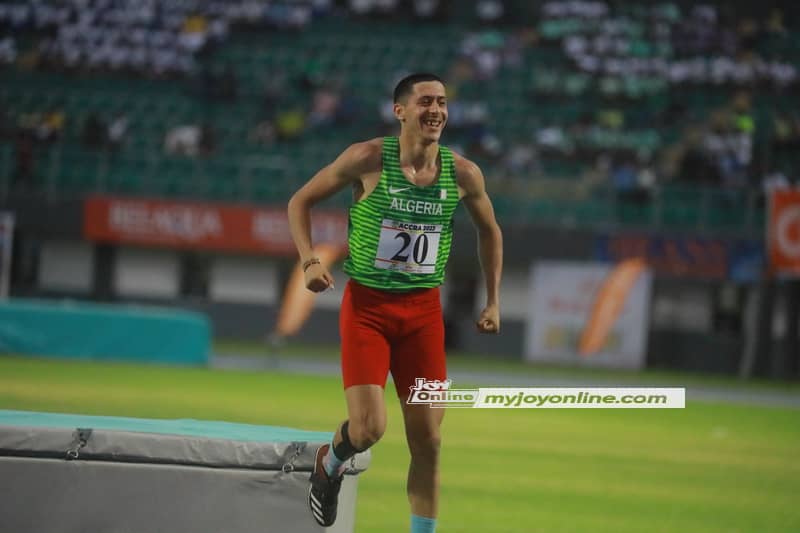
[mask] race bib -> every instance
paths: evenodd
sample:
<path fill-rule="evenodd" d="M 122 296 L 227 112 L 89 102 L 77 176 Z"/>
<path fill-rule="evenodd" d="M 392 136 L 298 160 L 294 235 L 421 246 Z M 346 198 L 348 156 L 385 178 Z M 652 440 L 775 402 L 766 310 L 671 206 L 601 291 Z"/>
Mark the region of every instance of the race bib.
<path fill-rule="evenodd" d="M 434 274 L 438 254 L 442 225 L 401 222 L 388 219 L 383 219 L 377 253 L 374 266 L 378 268 L 418 274 Z"/>

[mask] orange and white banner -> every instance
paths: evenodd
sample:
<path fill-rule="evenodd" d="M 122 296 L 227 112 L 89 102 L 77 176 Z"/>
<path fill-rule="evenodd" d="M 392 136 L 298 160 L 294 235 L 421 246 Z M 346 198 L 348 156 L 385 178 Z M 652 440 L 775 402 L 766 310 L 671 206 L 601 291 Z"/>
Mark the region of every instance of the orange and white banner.
<path fill-rule="evenodd" d="M 647 341 L 649 305 L 652 274 L 641 260 L 633 259 L 616 265 L 603 263 L 541 262 L 534 264 L 530 277 L 528 321 L 526 328 L 525 356 L 527 360 L 553 363 L 637 369 L 644 367 Z"/>
<path fill-rule="evenodd" d="M 295 255 L 296 251 L 290 234 L 285 206 L 258 208 L 249 206 L 96 196 L 85 200 L 83 228 L 85 239 L 98 242 L 121 243 L 188 249 L 199 249 L 279 255 Z M 347 246 L 347 214 L 341 210 L 320 210 L 314 211 L 312 230 L 313 242 L 328 243 L 338 246 Z"/>
<path fill-rule="evenodd" d="M 772 190 L 769 200 L 769 213 L 767 235 L 770 270 L 775 274 L 794 277 L 800 276 L 800 189 Z"/>
<path fill-rule="evenodd" d="M 646 269 L 646 264 L 642 259 L 634 258 L 619 263 L 605 279 L 596 296 L 591 314 L 581 336 L 578 349 L 581 356 L 588 356 L 597 352 L 605 346 L 612 328 L 619 317 L 627 301 L 629 294 L 638 278 Z"/>

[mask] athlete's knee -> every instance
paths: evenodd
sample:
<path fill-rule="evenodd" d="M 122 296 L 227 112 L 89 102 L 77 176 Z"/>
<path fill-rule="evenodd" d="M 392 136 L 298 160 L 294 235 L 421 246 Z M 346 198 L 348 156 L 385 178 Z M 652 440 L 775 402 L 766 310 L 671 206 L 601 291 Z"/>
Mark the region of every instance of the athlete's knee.
<path fill-rule="evenodd" d="M 386 422 L 380 417 L 375 417 L 365 416 L 356 420 L 350 420 L 349 427 L 349 437 L 354 446 L 359 449 L 364 450 L 370 447 L 380 440 L 385 432 L 386 426 Z"/>
<path fill-rule="evenodd" d="M 432 459 L 438 458 L 441 447 L 441 434 L 438 428 L 421 428 L 423 429 L 413 430 L 408 432 L 408 443 L 410 452 L 413 457 Z"/>

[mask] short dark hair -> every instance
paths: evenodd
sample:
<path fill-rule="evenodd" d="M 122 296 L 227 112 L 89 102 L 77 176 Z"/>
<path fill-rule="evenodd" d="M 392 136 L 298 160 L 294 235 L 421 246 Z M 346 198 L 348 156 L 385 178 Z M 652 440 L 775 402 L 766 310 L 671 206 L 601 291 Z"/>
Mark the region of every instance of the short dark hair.
<path fill-rule="evenodd" d="M 434 81 L 444 84 L 444 81 L 436 75 L 429 73 L 416 73 L 407 76 L 400 80 L 394 89 L 393 98 L 394 103 L 398 103 L 402 99 L 410 95 L 413 91 L 413 86 L 416 84 L 421 82 Z"/>

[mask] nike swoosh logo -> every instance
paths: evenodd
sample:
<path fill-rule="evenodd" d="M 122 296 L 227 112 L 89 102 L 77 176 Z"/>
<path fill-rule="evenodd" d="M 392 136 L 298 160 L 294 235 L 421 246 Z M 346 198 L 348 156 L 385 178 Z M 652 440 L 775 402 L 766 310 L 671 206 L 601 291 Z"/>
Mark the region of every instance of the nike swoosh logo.
<path fill-rule="evenodd" d="M 392 194 L 396 194 L 410 189 L 412 187 L 401 187 L 397 188 L 397 187 L 390 186 L 389 189 L 389 193 Z"/>

